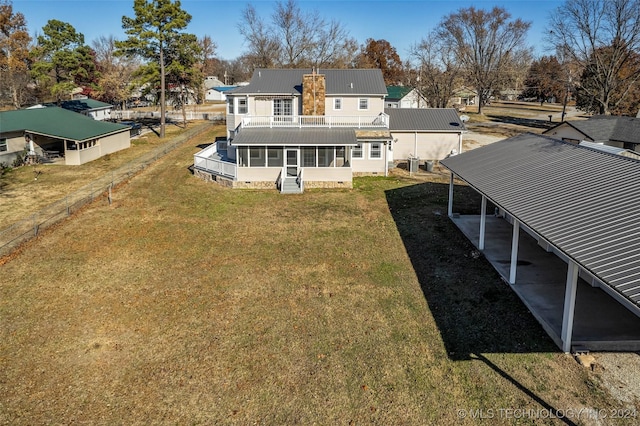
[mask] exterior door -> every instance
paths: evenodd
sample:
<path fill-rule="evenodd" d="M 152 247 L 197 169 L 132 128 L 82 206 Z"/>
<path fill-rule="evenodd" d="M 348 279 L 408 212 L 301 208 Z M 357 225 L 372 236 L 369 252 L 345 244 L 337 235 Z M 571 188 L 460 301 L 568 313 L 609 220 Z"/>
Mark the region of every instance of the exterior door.
<path fill-rule="evenodd" d="M 286 153 L 286 177 L 297 177 L 298 173 L 298 149 L 285 149 Z"/>

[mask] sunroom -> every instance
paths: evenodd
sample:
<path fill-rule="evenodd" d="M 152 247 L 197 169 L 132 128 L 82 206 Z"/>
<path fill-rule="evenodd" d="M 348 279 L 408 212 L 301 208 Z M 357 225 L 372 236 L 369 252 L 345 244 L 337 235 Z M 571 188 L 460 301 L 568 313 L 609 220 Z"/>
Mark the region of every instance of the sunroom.
<path fill-rule="evenodd" d="M 227 185 L 237 187 L 270 188 L 276 187 L 283 192 L 302 192 L 305 188 L 320 187 L 324 188 L 337 187 L 351 188 L 353 171 L 385 172 L 386 157 L 385 140 L 359 140 L 354 129 L 244 129 L 226 146 L 220 142 L 196 154 L 194 161 L 195 169 L 200 176 L 217 181 L 226 180 Z"/>

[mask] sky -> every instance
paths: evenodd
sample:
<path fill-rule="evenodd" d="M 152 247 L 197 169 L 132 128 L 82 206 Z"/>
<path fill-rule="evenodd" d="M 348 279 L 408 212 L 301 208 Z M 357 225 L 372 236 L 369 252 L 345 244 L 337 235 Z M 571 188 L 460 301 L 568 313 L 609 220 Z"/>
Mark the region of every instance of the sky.
<path fill-rule="evenodd" d="M 490 9 L 495 6 L 503 7 L 515 18 L 520 18 L 531 23 L 528 40 L 538 56 L 554 53 L 544 49 L 543 36 L 547 30 L 548 17 L 564 2 L 553 0 L 442 0 L 403 1 L 377 0 L 362 1 L 348 0 L 341 1 L 329 0 L 297 0 L 298 4 L 303 11 L 316 11 L 327 21 L 336 20 L 343 24 L 360 45 L 368 38 L 387 40 L 396 50 L 403 61 L 409 58 L 409 50 L 431 31 L 443 17 L 460 9 L 472 6 L 481 9 Z M 132 0 L 13 0 L 13 10 L 25 16 L 29 32 L 33 36 L 42 33 L 42 28 L 51 18 L 69 23 L 84 36 L 87 44 L 101 36 L 113 36 L 118 39 L 126 38 L 121 26 L 123 16 L 134 17 Z M 275 2 L 264 0 L 181 0 L 182 8 L 192 15 L 192 19 L 186 31 L 200 37 L 208 34 L 217 45 L 217 56 L 222 59 L 234 59 L 244 52 L 243 38 L 238 31 L 242 10 L 250 3 L 255 7 L 259 15 L 268 21 L 275 8 Z"/>

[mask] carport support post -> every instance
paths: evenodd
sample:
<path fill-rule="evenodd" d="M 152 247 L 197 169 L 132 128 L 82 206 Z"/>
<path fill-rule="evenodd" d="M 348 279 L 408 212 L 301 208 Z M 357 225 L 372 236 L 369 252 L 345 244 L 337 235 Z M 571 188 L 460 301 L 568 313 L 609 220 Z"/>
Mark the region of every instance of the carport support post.
<path fill-rule="evenodd" d="M 570 352 L 572 340 L 572 334 L 577 287 L 578 269 L 576 263 L 570 260 L 569 260 L 568 264 L 566 284 L 564 305 L 563 314 L 563 320 L 561 337 L 562 341 L 562 350 L 566 353 Z"/>
<path fill-rule="evenodd" d="M 486 212 L 486 203 L 487 201 L 485 195 L 482 196 L 481 207 L 480 230 L 478 247 L 480 251 L 484 250 L 485 242 L 485 234 Z"/>
<path fill-rule="evenodd" d="M 448 206 L 448 217 L 452 218 L 453 214 L 453 196 L 454 180 L 454 176 L 453 172 L 451 172 L 450 177 L 449 193 Z"/>
<path fill-rule="evenodd" d="M 517 259 L 518 255 L 519 233 L 519 222 L 514 216 L 513 221 L 512 243 L 511 258 L 510 268 L 509 283 L 511 284 L 515 284 L 516 279 Z"/>

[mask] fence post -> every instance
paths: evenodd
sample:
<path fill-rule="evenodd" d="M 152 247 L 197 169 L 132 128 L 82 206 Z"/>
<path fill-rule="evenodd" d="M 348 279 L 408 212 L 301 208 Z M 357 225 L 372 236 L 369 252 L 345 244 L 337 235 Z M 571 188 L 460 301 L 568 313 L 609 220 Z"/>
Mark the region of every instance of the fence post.
<path fill-rule="evenodd" d="M 70 208 L 68 196 L 65 196 L 65 200 L 67 216 L 71 215 L 70 214 Z"/>
<path fill-rule="evenodd" d="M 38 227 L 36 217 L 37 219 L 37 214 L 33 214 L 32 219 L 33 217 L 33 222 L 34 236 L 37 236 L 38 232 Z"/>
<path fill-rule="evenodd" d="M 113 183 L 111 183 L 108 188 L 108 204 L 111 205 L 112 203 L 112 189 Z"/>

